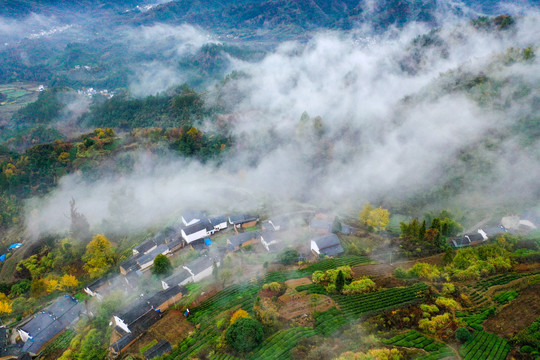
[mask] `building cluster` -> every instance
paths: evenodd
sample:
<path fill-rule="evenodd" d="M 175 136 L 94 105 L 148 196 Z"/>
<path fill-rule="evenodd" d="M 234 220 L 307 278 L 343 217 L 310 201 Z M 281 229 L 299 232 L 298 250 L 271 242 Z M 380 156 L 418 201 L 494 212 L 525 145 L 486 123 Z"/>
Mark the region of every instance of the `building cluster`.
<path fill-rule="evenodd" d="M 497 225 L 489 226 L 480 228 L 475 232 L 464 234 L 464 235 L 451 240 L 451 245 L 457 248 L 468 247 L 468 246 L 480 244 L 490 239 L 495 239 L 501 234 L 507 233 L 512 234 L 525 234 L 531 231 L 538 229 L 537 225 L 540 226 L 540 217 L 535 211 L 526 211 L 519 216 L 515 215 L 504 216 Z"/>

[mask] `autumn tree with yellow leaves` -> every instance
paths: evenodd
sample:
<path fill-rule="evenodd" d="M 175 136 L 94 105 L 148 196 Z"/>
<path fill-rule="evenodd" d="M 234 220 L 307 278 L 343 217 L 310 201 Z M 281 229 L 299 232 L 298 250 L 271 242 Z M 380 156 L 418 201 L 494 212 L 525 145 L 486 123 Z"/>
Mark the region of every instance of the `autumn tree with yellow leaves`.
<path fill-rule="evenodd" d="M 359 214 L 359 218 L 362 223 L 372 228 L 376 231 L 380 231 L 385 230 L 389 222 L 390 212 L 386 209 L 381 208 L 383 207 L 375 208 L 369 203 L 366 204 Z"/>
<path fill-rule="evenodd" d="M 98 234 L 93 237 L 86 247 L 86 251 L 82 259 L 85 261 L 84 269 L 88 272 L 91 278 L 97 278 L 103 275 L 107 272 L 111 265 L 113 265 L 115 261 L 115 254 L 109 241 L 104 234 Z"/>
<path fill-rule="evenodd" d="M 12 302 L 4 293 L 0 293 L 0 314 L 8 314 L 12 312 Z"/>

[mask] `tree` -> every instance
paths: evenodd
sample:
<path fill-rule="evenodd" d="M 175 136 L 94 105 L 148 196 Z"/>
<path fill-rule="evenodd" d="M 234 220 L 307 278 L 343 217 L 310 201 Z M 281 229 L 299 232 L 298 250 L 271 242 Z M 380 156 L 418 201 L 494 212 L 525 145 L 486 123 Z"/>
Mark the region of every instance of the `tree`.
<path fill-rule="evenodd" d="M 222 282 L 222 286 L 224 287 L 226 283 L 232 279 L 232 272 L 228 269 L 224 269 L 226 270 L 221 271 L 219 275 L 219 277 Z"/>
<path fill-rule="evenodd" d="M 231 317 L 230 322 L 231 325 L 235 323 L 238 320 L 242 318 L 249 318 L 249 315 L 246 310 L 240 309 L 236 311 L 235 311 Z"/>
<path fill-rule="evenodd" d="M 334 219 L 332 226 L 332 233 L 338 233 L 342 231 L 342 226 L 341 222 L 337 216 Z"/>
<path fill-rule="evenodd" d="M 385 229 L 389 222 L 389 218 L 390 214 L 389 211 L 380 207 L 376 209 L 373 208 L 370 203 L 367 203 L 361 211 L 359 215 L 360 221 L 366 225 L 370 226 L 372 228 L 376 231 L 381 231 Z"/>
<path fill-rule="evenodd" d="M 228 344 L 235 349 L 242 352 L 250 351 L 255 347 L 262 342 L 263 334 L 262 324 L 257 320 L 249 318 L 242 318 L 233 323 L 228 329 L 225 337 Z"/>
<path fill-rule="evenodd" d="M 455 335 L 456 339 L 461 343 L 464 343 L 470 340 L 472 337 L 470 333 L 466 328 L 461 327 L 456 330 Z"/>
<path fill-rule="evenodd" d="M 0 293 L 0 314 L 8 314 L 12 312 L 12 302 L 4 293 Z"/>
<path fill-rule="evenodd" d="M 289 248 L 284 250 L 278 255 L 279 262 L 285 265 L 295 264 L 298 260 L 299 252 L 295 249 Z"/>
<path fill-rule="evenodd" d="M 76 237 L 80 239 L 87 239 L 89 232 L 89 224 L 85 216 L 77 210 L 75 200 L 73 197 L 70 202 L 70 214 L 71 220 L 70 231 L 72 236 Z"/>
<path fill-rule="evenodd" d="M 345 279 L 342 270 L 339 270 L 336 279 L 335 284 L 337 293 L 340 294 L 345 284 Z"/>
<path fill-rule="evenodd" d="M 106 273 L 115 260 L 115 255 L 111 244 L 104 234 L 98 234 L 93 237 L 86 247 L 86 251 L 82 259 L 85 261 L 84 269 L 88 272 L 91 278 L 98 278 Z"/>
<path fill-rule="evenodd" d="M 168 275 L 171 273 L 173 268 L 171 263 L 167 256 L 162 254 L 160 254 L 155 257 L 153 264 L 152 272 L 156 275 L 160 276 L 161 275 Z"/>
<path fill-rule="evenodd" d="M 79 282 L 75 276 L 67 274 L 65 274 L 60 280 L 60 288 L 65 289 L 71 289 L 77 287 L 79 284 Z"/>

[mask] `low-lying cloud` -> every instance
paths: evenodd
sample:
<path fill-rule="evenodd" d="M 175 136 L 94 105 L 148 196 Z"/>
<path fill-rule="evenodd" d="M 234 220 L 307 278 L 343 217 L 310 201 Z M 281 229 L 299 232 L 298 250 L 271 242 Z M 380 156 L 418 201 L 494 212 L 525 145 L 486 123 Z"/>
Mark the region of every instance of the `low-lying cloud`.
<path fill-rule="evenodd" d="M 414 24 L 400 32 L 368 38 L 361 32 L 340 33 L 330 32 L 316 34 L 308 43 L 286 42 L 258 63 L 235 63 L 243 75 L 209 92 L 209 101 L 220 101 L 226 108 L 237 143 L 225 156 L 220 166 L 182 159 L 172 156 L 159 159 L 141 155 L 132 174 L 90 183 L 82 181 L 77 174 L 62 178 L 59 187 L 46 198 L 29 202 L 28 228 L 34 233 L 66 230 L 69 199 L 75 197 L 79 210 L 85 214 L 96 231 L 106 222 L 118 220 L 122 231 L 141 229 L 162 221 L 177 218 L 183 209 L 200 208 L 219 213 L 242 209 L 253 210 L 263 203 L 277 204 L 293 200 L 336 209 L 361 207 L 365 201 L 404 200 L 411 195 L 442 184 L 454 174 L 447 174 L 448 167 L 463 150 L 475 145 L 479 154 L 495 160 L 495 166 L 489 170 L 490 183 L 482 182 L 476 191 L 498 204 L 537 201 L 539 194 L 540 147 L 536 144 L 524 148 L 514 136 L 500 139 L 496 151 L 482 145 L 486 137 L 510 126 L 526 114 L 537 114 L 540 75 L 538 58 L 526 63 L 506 63 L 496 60 L 511 47 L 522 48 L 537 44 L 536 35 L 540 29 L 538 12 L 532 11 L 528 16 L 519 20 L 515 29 L 503 32 L 478 31 L 467 25 L 443 27 L 436 35 L 444 41 L 444 52 L 435 46 L 414 49 L 413 40 L 428 30 Z M 469 74 L 484 74 L 502 80 L 500 95 L 492 95 L 496 106 L 481 105 L 476 94 L 467 94 L 460 82 Z M 513 97 L 513 84 L 529 86 L 529 91 L 519 98 Z M 482 171 L 471 165 L 470 171 L 481 176 Z M 523 193 L 533 194 L 534 198 L 524 199 Z M 414 63 L 414 71 L 403 65 Z M 517 182 L 514 172 L 523 173 Z"/>

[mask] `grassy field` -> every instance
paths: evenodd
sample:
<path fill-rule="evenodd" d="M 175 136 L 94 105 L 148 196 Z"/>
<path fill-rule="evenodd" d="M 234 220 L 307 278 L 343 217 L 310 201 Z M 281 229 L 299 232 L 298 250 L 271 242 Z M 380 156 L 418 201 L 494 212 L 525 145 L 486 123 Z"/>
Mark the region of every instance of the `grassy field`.
<path fill-rule="evenodd" d="M 10 120 L 12 115 L 19 109 L 29 103 L 33 102 L 37 99 L 39 92 L 37 91 L 39 84 L 35 83 L 15 83 L 9 84 L 0 85 L 0 93 L 6 94 L 7 98 L 4 102 L 0 102 L 0 124 L 6 123 Z"/>

